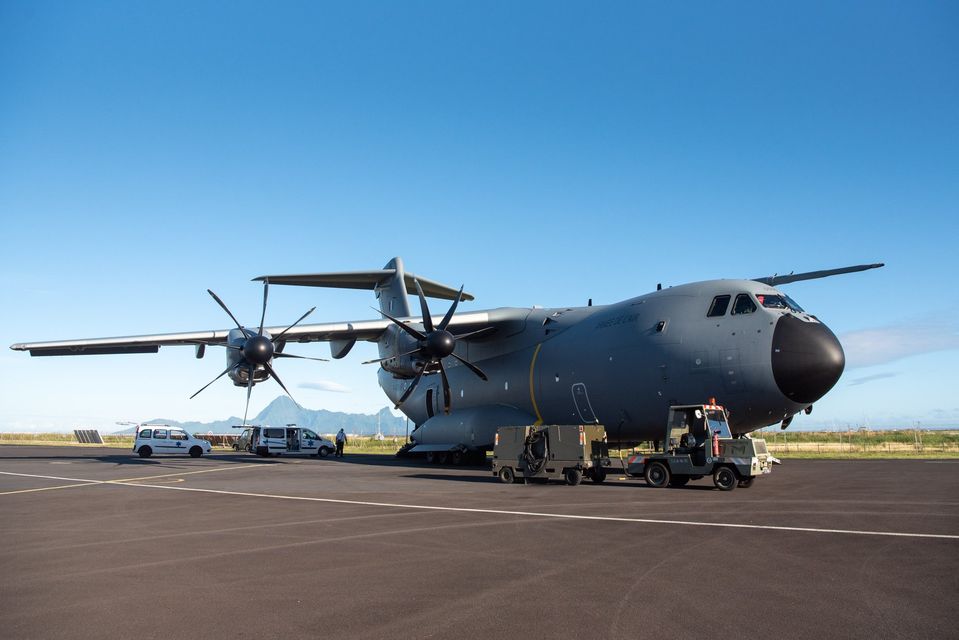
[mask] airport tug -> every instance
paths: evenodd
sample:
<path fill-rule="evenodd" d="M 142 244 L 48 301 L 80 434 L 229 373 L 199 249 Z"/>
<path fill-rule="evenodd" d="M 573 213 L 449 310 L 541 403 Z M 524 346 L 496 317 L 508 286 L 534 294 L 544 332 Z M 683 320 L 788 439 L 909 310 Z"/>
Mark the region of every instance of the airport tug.
<path fill-rule="evenodd" d="M 774 459 L 768 453 L 765 440 L 746 436 L 733 437 L 729 429 L 726 411 L 711 399 L 711 404 L 671 406 L 662 445 L 656 453 L 635 455 L 628 459 L 627 474 L 631 476 L 643 476 L 650 487 L 681 487 L 689 482 L 711 475 L 716 487 L 726 492 L 738 487 L 749 488 L 757 476 L 770 473 Z"/>

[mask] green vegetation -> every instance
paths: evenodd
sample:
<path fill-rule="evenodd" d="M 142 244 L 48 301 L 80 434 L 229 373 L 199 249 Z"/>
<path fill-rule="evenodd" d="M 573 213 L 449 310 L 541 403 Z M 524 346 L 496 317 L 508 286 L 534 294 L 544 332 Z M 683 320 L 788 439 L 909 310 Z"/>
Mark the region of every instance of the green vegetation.
<path fill-rule="evenodd" d="M 753 433 L 754 437 L 766 439 L 769 452 L 782 459 L 862 459 L 959 458 L 959 430 L 858 430 L 810 432 L 767 429 Z M 84 447 L 106 446 L 116 448 L 132 448 L 133 436 L 103 435 L 104 445 L 78 444 L 72 433 L 0 433 L 0 444 L 69 445 Z M 387 437 L 381 441 L 365 435 L 364 437 L 351 437 L 344 453 L 393 455 L 404 443 L 404 437 Z M 219 442 L 232 442 L 232 436 L 212 437 L 197 433 L 198 437 L 210 439 L 218 450 L 229 450 L 230 446 Z M 652 450 L 650 446 L 622 450 L 623 457 Z M 609 452 L 614 459 L 620 457 L 620 451 L 614 449 Z"/>

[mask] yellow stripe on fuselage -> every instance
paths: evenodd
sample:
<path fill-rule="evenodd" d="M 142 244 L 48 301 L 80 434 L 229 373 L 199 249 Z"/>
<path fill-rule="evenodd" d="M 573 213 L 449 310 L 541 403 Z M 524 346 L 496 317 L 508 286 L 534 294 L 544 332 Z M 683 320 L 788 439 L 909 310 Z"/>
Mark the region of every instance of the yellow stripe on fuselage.
<path fill-rule="evenodd" d="M 529 371 L 529 386 L 531 402 L 537 419 L 535 423 L 536 426 L 543 424 L 543 419 L 540 413 L 535 399 L 534 382 L 534 368 L 542 343 L 537 345 L 532 358 Z"/>

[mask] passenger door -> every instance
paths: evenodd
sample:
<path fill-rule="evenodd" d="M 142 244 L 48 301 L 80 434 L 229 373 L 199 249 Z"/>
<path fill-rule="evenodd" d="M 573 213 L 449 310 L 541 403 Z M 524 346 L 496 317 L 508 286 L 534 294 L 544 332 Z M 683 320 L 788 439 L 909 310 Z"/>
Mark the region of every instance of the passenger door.
<path fill-rule="evenodd" d="M 300 446 L 300 452 L 315 455 L 320 445 L 320 440 L 318 435 L 309 429 L 301 429 Z"/>

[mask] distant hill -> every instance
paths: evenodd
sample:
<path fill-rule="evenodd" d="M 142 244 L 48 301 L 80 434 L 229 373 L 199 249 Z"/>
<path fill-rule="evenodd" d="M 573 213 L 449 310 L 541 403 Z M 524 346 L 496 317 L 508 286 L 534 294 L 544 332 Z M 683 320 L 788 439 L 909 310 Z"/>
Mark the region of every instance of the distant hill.
<path fill-rule="evenodd" d="M 376 414 L 357 414 L 308 409 L 299 407 L 287 396 L 278 396 L 256 416 L 248 420 L 248 424 L 259 425 L 281 426 L 291 423 L 322 433 L 334 433 L 342 427 L 348 433 L 371 435 L 377 433 L 377 424 L 379 419 L 381 432 L 385 435 L 404 435 L 406 431 L 406 422 L 404 418 L 394 416 L 386 406 Z M 183 422 L 161 418 L 152 419 L 146 422 L 180 427 L 191 433 L 235 434 L 239 431 L 231 427 L 242 424 L 242 418 L 231 417 L 226 419 L 207 423 L 187 421 Z M 135 432 L 134 426 L 116 434 L 131 434 Z"/>

